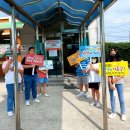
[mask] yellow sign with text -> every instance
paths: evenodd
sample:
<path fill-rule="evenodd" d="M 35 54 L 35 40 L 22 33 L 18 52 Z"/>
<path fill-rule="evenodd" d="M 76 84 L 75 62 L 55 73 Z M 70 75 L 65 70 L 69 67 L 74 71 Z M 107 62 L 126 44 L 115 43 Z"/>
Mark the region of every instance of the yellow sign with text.
<path fill-rule="evenodd" d="M 107 62 L 105 63 L 106 67 L 106 76 L 127 76 L 128 74 L 128 61 L 122 61 L 118 62 Z M 100 70 L 102 70 L 101 67 L 101 63 L 99 63 L 99 75 L 101 76 L 102 71 Z"/>
<path fill-rule="evenodd" d="M 85 60 L 85 58 L 80 58 L 79 56 L 79 52 L 77 52 L 67 57 L 68 61 L 70 65 L 71 66 L 76 64 L 83 60 Z"/>

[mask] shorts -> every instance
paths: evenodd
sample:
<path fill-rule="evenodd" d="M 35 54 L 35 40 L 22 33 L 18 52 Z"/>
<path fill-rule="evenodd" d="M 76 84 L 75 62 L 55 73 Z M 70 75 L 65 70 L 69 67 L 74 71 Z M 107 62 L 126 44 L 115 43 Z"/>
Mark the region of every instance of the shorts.
<path fill-rule="evenodd" d="M 95 83 L 89 83 L 89 88 L 93 88 L 97 90 L 99 90 L 100 84 L 99 82 Z"/>
<path fill-rule="evenodd" d="M 84 85 L 88 85 L 88 77 L 86 76 L 78 76 L 77 79 L 77 83 L 78 85 L 83 84 Z"/>
<path fill-rule="evenodd" d="M 38 78 L 38 83 L 41 84 L 48 83 L 48 78 Z"/>

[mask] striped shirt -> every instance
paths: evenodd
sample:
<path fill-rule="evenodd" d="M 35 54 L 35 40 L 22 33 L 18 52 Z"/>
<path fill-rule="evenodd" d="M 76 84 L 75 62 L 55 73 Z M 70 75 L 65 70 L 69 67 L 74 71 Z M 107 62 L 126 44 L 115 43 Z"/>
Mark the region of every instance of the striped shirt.
<path fill-rule="evenodd" d="M 90 58 L 89 57 L 85 59 L 86 60 L 81 61 L 79 66 L 76 67 L 76 72 L 77 76 L 87 76 L 88 74 L 86 72 L 84 73 L 81 71 L 86 68 L 86 67 L 89 63 L 90 62 Z"/>

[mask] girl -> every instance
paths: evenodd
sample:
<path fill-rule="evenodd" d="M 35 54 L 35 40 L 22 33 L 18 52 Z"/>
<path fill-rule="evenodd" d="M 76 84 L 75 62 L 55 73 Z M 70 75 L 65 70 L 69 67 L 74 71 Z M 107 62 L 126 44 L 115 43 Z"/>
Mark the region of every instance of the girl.
<path fill-rule="evenodd" d="M 124 76 L 110 76 L 109 78 L 108 76 L 109 91 L 110 95 L 110 99 L 112 112 L 108 117 L 111 119 L 115 117 L 116 115 L 116 106 L 115 102 L 116 104 L 115 98 L 116 100 L 115 91 L 117 91 L 117 92 L 120 104 L 121 116 L 121 120 L 124 121 L 126 120 L 125 112 L 125 108 L 124 95 L 124 85 L 123 87 L 124 81 Z M 109 58 L 111 62 L 117 61 L 115 62 L 119 61 L 119 54 L 115 51 L 116 52 L 111 52 L 110 57 L 111 58 Z"/>
<path fill-rule="evenodd" d="M 87 67 L 87 72 L 89 75 L 88 76 L 89 88 L 93 89 L 92 90 L 92 100 L 93 100 L 91 104 L 90 103 L 91 106 L 96 105 L 96 107 L 100 107 L 100 95 L 99 88 L 101 80 L 99 74 L 98 76 L 99 70 L 98 71 L 98 66 L 97 62 L 98 64 L 98 60 L 95 56 L 95 58 L 92 58 L 92 64 L 89 64 Z"/>

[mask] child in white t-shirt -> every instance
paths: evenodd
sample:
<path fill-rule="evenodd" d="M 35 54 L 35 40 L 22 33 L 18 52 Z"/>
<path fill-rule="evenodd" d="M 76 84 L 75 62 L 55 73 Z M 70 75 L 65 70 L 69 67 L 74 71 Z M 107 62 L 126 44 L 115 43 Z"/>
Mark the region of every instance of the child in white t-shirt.
<path fill-rule="evenodd" d="M 99 75 L 98 72 L 99 74 L 98 65 L 98 58 L 94 57 L 92 59 L 92 63 L 90 64 L 86 67 L 86 71 L 88 74 L 88 78 L 89 88 L 93 89 L 92 90 L 92 98 L 93 100 L 91 104 L 90 103 L 91 106 L 96 105 L 96 107 L 100 107 L 100 95 L 99 88 L 101 80 Z"/>

